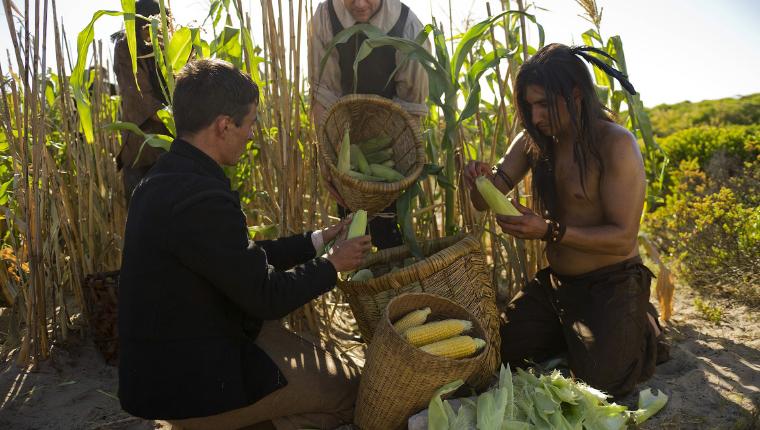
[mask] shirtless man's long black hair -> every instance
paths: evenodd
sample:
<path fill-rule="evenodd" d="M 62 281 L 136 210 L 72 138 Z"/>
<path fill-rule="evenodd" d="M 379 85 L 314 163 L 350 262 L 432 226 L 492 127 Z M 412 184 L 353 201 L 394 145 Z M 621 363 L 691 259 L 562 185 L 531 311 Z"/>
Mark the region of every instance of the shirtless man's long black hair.
<path fill-rule="evenodd" d="M 544 47 L 522 65 L 517 75 L 514 86 L 514 95 L 517 101 L 517 114 L 529 136 L 528 142 L 529 154 L 532 161 L 533 183 L 533 194 L 540 210 L 549 212 L 552 217 L 557 217 L 557 193 L 554 174 L 555 148 L 554 137 L 542 134 L 533 123 L 531 106 L 526 102 L 526 88 L 531 85 L 536 85 L 544 89 L 550 118 L 553 130 L 557 130 L 559 119 L 556 104 L 557 100 L 566 104 L 574 131 L 573 154 L 578 167 L 582 190 L 586 193 L 586 175 L 592 162 L 602 175 L 604 170 L 599 148 L 599 136 L 594 125 L 597 120 L 613 121 L 608 109 L 600 102 L 587 66 L 581 58 L 592 63 L 620 81 L 629 92 L 636 93 L 624 75 L 588 54 L 588 51 L 601 52 L 590 47 L 578 47 L 574 48 L 555 43 Z M 574 92 L 576 88 L 580 95 L 579 110 L 574 101 Z"/>

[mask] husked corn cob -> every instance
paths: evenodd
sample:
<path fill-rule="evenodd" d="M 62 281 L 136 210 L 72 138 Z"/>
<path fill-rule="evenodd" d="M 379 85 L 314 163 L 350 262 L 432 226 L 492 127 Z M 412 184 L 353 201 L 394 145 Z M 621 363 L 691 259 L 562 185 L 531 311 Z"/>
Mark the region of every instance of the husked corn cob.
<path fill-rule="evenodd" d="M 496 213 L 500 215 L 520 216 L 522 215 L 512 204 L 501 191 L 496 188 L 490 180 L 483 176 L 481 176 L 476 179 L 476 186 L 479 192 L 492 210 Z"/>
<path fill-rule="evenodd" d="M 360 209 L 353 214 L 352 221 L 349 228 L 347 235 L 347 239 L 351 239 L 357 237 L 365 235 L 366 231 L 367 223 L 367 211 Z"/>
<path fill-rule="evenodd" d="M 480 350 L 485 347 L 486 342 L 481 339 L 468 336 L 457 336 L 436 342 L 420 347 L 421 350 L 433 355 L 454 359 L 469 357 Z"/>
<path fill-rule="evenodd" d="M 427 308 L 417 310 L 410 312 L 400 319 L 393 324 L 394 329 L 399 333 L 403 334 L 407 329 L 418 326 L 424 324 L 431 311 L 431 307 L 425 307 Z"/>
<path fill-rule="evenodd" d="M 351 144 L 350 147 L 350 154 L 351 164 L 357 166 L 360 172 L 366 175 L 370 175 L 371 173 L 368 163 L 362 151 L 357 145 Z"/>
<path fill-rule="evenodd" d="M 404 332 L 404 337 L 413 345 L 418 347 L 452 337 L 460 334 L 468 330 L 472 327 L 472 323 L 466 320 L 450 319 L 433 322 L 410 328 Z"/>
<path fill-rule="evenodd" d="M 339 148 L 338 154 L 337 167 L 338 171 L 344 173 L 350 171 L 350 144 L 349 129 L 348 126 L 345 130 L 344 135 Z"/>

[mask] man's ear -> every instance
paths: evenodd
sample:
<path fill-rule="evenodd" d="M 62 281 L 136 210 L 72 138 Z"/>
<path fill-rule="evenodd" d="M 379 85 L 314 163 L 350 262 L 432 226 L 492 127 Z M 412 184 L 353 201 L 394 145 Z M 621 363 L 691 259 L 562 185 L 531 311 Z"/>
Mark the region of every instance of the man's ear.
<path fill-rule="evenodd" d="M 213 129 L 216 136 L 220 137 L 224 137 L 229 127 L 231 122 L 229 117 L 224 115 L 218 115 L 212 124 Z"/>

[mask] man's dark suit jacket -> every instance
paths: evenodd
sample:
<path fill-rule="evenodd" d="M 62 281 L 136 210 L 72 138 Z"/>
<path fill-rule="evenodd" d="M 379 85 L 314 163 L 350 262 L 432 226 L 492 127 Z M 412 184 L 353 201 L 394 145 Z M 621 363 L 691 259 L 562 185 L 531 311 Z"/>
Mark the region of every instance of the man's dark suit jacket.
<path fill-rule="evenodd" d="M 332 288 L 336 284 L 337 274 L 332 264 L 324 258 L 317 258 L 309 233 L 270 241 L 249 241 L 246 224 L 237 193 L 231 190 L 229 181 L 218 164 L 201 151 L 178 138 L 138 186 L 132 198 L 127 221 L 119 290 L 119 332 L 120 342 L 119 395 L 123 409 L 136 416 L 152 419 L 177 419 L 212 415 L 251 404 L 288 383 L 275 364 L 254 342 L 262 321 L 281 318 Z"/>

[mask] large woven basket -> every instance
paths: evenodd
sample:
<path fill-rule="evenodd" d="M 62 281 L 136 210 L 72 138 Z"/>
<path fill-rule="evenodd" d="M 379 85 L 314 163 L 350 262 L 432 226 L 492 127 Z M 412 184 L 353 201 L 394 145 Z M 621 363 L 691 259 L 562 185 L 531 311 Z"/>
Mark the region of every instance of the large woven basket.
<path fill-rule="evenodd" d="M 473 320 L 472 336 L 485 339 L 483 328 L 470 312 L 451 301 L 435 295 L 422 293 L 401 295 L 390 302 L 377 328 L 376 334 L 366 353 L 367 358 L 361 377 L 354 418 L 355 424 L 363 430 L 388 430 L 405 428 L 409 417 L 427 406 L 435 391 L 444 385 L 458 379 L 467 380 L 482 367 L 482 363 L 493 346 L 489 344 L 474 357 L 462 359 L 449 359 L 428 354 L 410 344 L 393 329 L 392 322 L 414 310 L 430 306 L 433 317 Z"/>
<path fill-rule="evenodd" d="M 465 308 L 476 317 L 487 332 L 488 343 L 492 346 L 479 373 L 481 379 L 473 383 L 478 386 L 485 385 L 500 363 L 500 340 L 499 327 L 500 321 L 496 305 L 495 292 L 491 284 L 491 275 L 477 237 L 460 235 L 420 243 L 422 251 L 426 258 L 391 273 L 388 269 L 413 255 L 407 245 L 383 250 L 371 255 L 363 262 L 362 268 L 370 268 L 377 277 L 361 282 L 339 282 L 338 286 L 343 291 L 356 319 L 361 333 L 366 341 L 374 343 L 374 334 L 389 301 L 395 297 L 405 293 L 420 292 L 430 293 L 449 299 Z"/>
<path fill-rule="evenodd" d="M 424 167 L 425 153 L 420 133 L 411 116 L 400 106 L 388 99 L 376 95 L 352 94 L 340 98 L 330 109 L 325 116 L 318 134 L 318 139 L 323 169 L 328 169 L 333 184 L 352 212 L 362 208 L 372 215 L 383 210 L 393 203 L 400 195 L 418 179 Z M 392 183 L 360 181 L 337 170 L 337 152 L 347 126 L 351 128 L 349 134 L 351 142 L 358 142 L 382 135 L 390 136 L 392 140 L 391 145 L 396 169 L 406 177 L 402 180 Z"/>

